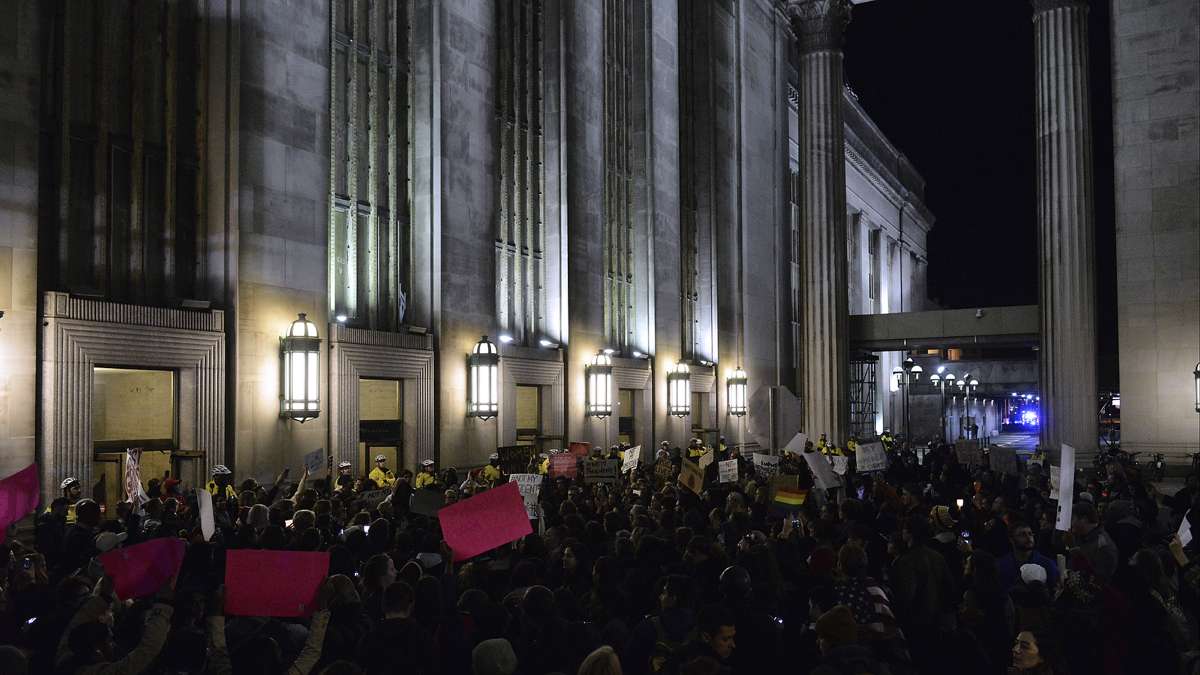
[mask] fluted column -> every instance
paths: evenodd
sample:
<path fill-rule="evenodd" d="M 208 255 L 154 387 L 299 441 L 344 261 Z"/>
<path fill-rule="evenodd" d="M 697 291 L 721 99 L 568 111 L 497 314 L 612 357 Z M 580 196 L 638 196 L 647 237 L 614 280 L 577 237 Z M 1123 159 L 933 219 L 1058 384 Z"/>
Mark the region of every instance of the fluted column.
<path fill-rule="evenodd" d="M 1034 0 L 1036 75 L 1038 218 L 1040 258 L 1040 316 L 1041 338 L 1040 369 L 1042 408 L 1041 443 L 1056 454 L 1064 442 L 1087 454 L 1097 448 L 1096 320 L 1095 311 L 1092 149 L 1088 72 L 1087 0 Z"/>
<path fill-rule="evenodd" d="M 842 105 L 843 75 L 842 36 L 851 14 L 848 0 L 801 0 L 788 3 L 788 10 L 801 53 L 799 69 L 800 84 L 799 123 L 801 199 L 800 208 L 802 247 L 802 358 L 805 429 L 811 438 L 825 432 L 831 441 L 842 442 L 847 439 L 848 405 L 848 304 L 847 293 L 845 163 Z"/>

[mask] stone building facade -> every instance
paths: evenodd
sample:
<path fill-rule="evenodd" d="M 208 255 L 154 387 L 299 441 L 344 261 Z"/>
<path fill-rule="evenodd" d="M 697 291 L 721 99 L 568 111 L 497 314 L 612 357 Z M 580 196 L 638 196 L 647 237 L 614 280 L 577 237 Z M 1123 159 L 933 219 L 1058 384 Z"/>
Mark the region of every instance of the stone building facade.
<path fill-rule="evenodd" d="M 840 82 L 841 2 L 498 0 L 346 0 L 87 3 L 9 0 L 0 34 L 0 191 L 0 366 L 0 475 L 38 460 L 48 491 L 66 474 L 94 479 L 95 369 L 157 369 L 175 373 L 174 433 L 167 443 L 175 472 L 195 482 L 219 462 L 261 479 L 319 447 L 363 470 L 368 463 L 365 391 L 392 388 L 389 449 L 402 467 L 433 457 L 443 466 L 480 465 L 495 448 L 531 440 L 551 448 L 573 441 L 683 444 L 697 432 L 758 445 L 782 444 L 796 427 L 844 439 L 848 384 L 843 361 L 820 356 L 844 351 L 847 315 L 925 309 L 926 236 L 934 220 L 922 202 L 924 181 Z M 321 340 L 319 416 L 303 423 L 280 417 L 280 339 L 300 312 L 316 322 Z M 485 334 L 500 352 L 499 414 L 489 420 L 468 417 L 468 355 Z M 613 349 L 612 416 L 586 416 L 585 367 L 602 350 Z M 690 369 L 690 414 L 668 416 L 667 375 L 681 361 Z M 727 377 L 738 366 L 747 371 L 749 416 L 728 415 Z"/>

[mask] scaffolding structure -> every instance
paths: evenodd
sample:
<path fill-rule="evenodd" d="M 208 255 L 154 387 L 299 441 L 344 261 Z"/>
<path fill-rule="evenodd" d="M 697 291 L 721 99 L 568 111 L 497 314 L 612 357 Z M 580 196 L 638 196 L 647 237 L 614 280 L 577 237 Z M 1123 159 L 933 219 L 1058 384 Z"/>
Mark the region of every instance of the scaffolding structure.
<path fill-rule="evenodd" d="M 879 358 L 873 353 L 863 353 L 852 356 L 850 363 L 849 391 L 850 401 L 850 431 L 857 439 L 871 439 L 875 437 L 875 422 L 878 411 L 876 404 L 876 372 Z"/>

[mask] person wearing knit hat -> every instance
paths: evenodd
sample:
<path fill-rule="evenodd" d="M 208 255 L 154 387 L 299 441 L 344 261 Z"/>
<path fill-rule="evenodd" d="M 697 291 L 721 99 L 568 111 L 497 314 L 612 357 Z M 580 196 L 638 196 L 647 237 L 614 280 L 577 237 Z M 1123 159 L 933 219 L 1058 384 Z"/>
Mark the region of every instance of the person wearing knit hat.
<path fill-rule="evenodd" d="M 472 650 L 472 675 L 512 675 L 516 672 L 518 664 L 516 655 L 509 640 L 501 638 L 483 640 Z"/>

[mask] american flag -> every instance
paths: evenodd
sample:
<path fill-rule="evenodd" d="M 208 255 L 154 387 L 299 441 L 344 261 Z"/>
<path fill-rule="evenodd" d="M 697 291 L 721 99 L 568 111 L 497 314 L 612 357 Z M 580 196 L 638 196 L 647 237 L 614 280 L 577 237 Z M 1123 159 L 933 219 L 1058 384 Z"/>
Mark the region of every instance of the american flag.
<path fill-rule="evenodd" d="M 129 448 L 127 452 L 124 475 L 124 484 L 126 499 L 134 506 L 134 511 L 140 513 L 143 505 L 150 500 L 145 493 L 140 478 L 140 458 L 143 451 L 139 448 Z"/>

